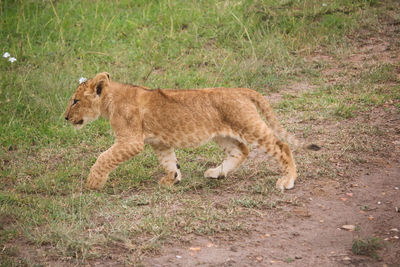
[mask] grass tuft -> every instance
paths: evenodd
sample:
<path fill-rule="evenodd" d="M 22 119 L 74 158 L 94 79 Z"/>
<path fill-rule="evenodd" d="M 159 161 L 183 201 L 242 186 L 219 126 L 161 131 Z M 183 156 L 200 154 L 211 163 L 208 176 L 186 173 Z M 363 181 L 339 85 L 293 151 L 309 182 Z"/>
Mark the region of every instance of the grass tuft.
<path fill-rule="evenodd" d="M 357 255 L 363 255 L 371 257 L 378 260 L 378 256 L 377 251 L 383 247 L 382 241 L 380 238 L 374 237 L 369 237 L 365 239 L 357 239 L 353 240 L 352 248 L 352 252 Z"/>
<path fill-rule="evenodd" d="M 341 118 L 347 119 L 355 117 L 356 115 L 355 110 L 356 112 L 357 107 L 354 105 L 346 105 L 340 104 L 336 109 L 334 112 L 334 115 Z"/>

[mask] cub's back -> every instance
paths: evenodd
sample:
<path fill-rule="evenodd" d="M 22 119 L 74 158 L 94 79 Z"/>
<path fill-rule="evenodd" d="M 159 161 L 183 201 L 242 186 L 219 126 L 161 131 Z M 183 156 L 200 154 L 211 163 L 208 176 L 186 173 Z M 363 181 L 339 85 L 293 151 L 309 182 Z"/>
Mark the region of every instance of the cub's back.
<path fill-rule="evenodd" d="M 237 116 L 241 113 L 249 109 L 254 110 L 254 106 L 250 100 L 241 94 L 241 89 L 221 88 L 215 88 L 207 89 L 187 90 L 161 90 L 159 89 L 151 91 L 151 99 L 144 107 L 145 111 L 144 120 L 158 121 L 158 123 L 166 126 L 167 124 L 174 127 L 193 121 L 200 126 L 204 123 L 220 122 L 233 114 Z"/>
<path fill-rule="evenodd" d="M 232 129 L 237 130 L 246 124 L 247 118 L 251 118 L 251 116 L 259 116 L 257 110 L 252 102 L 247 98 L 242 95 L 240 89 L 218 88 L 213 89 L 185 90 L 157 90 L 151 91 L 152 95 L 151 100 L 144 106 L 143 125 L 143 129 L 146 136 L 151 135 L 164 135 L 166 140 L 171 135 L 176 137 L 191 135 L 201 140 L 205 140 L 210 136 L 216 133 L 232 131 Z"/>

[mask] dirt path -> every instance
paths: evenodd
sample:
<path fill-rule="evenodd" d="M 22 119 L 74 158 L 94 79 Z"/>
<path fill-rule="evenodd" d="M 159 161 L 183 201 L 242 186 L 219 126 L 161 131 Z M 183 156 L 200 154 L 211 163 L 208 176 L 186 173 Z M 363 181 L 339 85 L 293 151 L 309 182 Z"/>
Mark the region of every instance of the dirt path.
<path fill-rule="evenodd" d="M 353 182 L 348 184 L 344 187 L 335 181 L 314 182 L 302 185 L 289 193 L 298 202 L 302 202 L 300 206 L 289 205 L 276 214 L 266 215 L 253 222 L 253 230 L 248 234 L 241 236 L 216 236 L 207 238 L 192 236 L 190 241 L 186 244 L 168 246 L 163 249 L 160 256 L 145 259 L 144 264 L 151 266 L 286 266 L 290 263 L 291 266 L 338 266 L 342 265 L 365 266 L 395 266 L 400 263 L 400 241 L 395 237 L 400 235 L 395 229 L 400 229 L 400 213 L 396 212 L 395 208 L 400 206 L 400 170 L 398 162 L 370 172 L 366 172 Z M 378 237 L 384 240 L 385 248 L 380 251 L 379 255 L 381 262 L 366 256 L 355 256 L 351 251 L 352 243 L 355 238 Z M 344 225 L 356 225 L 356 231 L 350 231 L 339 229 Z"/>

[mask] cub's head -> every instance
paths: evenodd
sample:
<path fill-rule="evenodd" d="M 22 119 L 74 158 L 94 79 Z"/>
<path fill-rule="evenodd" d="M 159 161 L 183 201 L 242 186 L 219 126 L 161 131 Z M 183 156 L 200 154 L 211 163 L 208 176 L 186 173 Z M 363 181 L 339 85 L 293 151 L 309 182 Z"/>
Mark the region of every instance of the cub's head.
<path fill-rule="evenodd" d="M 104 88 L 110 85 L 110 81 L 109 74 L 105 72 L 103 73 L 98 73 L 95 77 L 84 82 L 79 85 L 69 102 L 66 110 L 64 116 L 66 120 L 73 124 L 74 128 L 80 129 L 86 124 L 97 119 L 101 115 L 100 106 L 101 102 L 100 101 L 102 94 Z"/>

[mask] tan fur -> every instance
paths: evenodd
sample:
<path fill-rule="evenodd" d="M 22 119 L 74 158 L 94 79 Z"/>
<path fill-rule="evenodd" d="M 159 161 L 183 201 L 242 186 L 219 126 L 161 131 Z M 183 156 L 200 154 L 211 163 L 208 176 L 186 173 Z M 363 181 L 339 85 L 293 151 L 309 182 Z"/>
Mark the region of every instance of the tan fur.
<path fill-rule="evenodd" d="M 292 154 L 288 145 L 280 141 L 276 135 L 292 140 L 293 139 L 280 125 L 272 109 L 264 97 L 254 90 L 242 88 L 218 88 L 194 90 L 149 90 L 144 87 L 118 83 L 110 80 L 108 73 L 100 73 L 77 88 L 65 112 L 65 116 L 76 128 L 80 128 L 85 124 L 96 119 L 100 116 L 109 119 L 116 138 L 115 144 L 100 155 L 91 169 L 86 185 L 89 189 L 101 189 L 104 185 L 110 172 L 123 162 L 140 153 L 146 142 L 152 146 L 166 174 L 160 181 L 161 184 L 171 185 L 182 180 L 173 148 L 196 147 L 209 141 L 213 140 L 223 148 L 227 156 L 220 166 L 206 171 L 205 176 L 211 178 L 224 177 L 237 168 L 246 158 L 249 152 L 246 144 L 255 144 L 276 159 L 281 166 L 284 176 L 277 181 L 277 187 L 283 190 L 292 188 L 297 177 L 296 169 Z M 267 120 L 268 125 L 263 121 L 258 112 L 257 107 Z"/>

